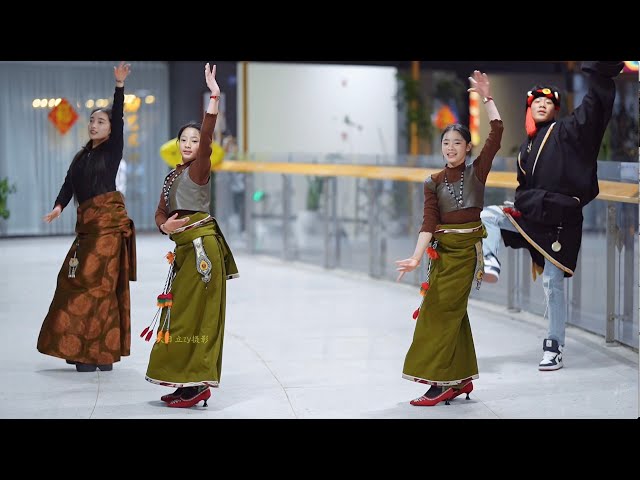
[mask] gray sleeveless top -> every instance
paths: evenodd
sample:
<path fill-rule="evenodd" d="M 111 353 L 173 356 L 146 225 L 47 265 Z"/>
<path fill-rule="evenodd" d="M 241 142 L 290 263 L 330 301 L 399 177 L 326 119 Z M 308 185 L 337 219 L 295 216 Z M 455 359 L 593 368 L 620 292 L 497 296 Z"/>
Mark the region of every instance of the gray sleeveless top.
<path fill-rule="evenodd" d="M 177 210 L 187 210 L 208 213 L 210 213 L 211 193 L 210 186 L 210 182 L 204 185 L 197 185 L 190 177 L 188 171 L 190 167 L 186 167 L 181 173 L 176 175 L 175 171 L 170 173 L 167 178 L 168 184 L 164 194 L 165 201 L 168 213 Z"/>
<path fill-rule="evenodd" d="M 484 197 L 485 185 L 477 178 L 473 164 L 471 163 L 466 165 L 464 170 L 463 205 L 459 208 L 444 182 L 436 186 L 430 175 L 425 182 L 427 188 L 437 195 L 439 209 L 441 214 L 451 212 L 460 209 L 474 207 L 482 209 L 484 204 Z M 458 195 L 460 190 L 460 180 L 450 184 L 455 194 Z"/>

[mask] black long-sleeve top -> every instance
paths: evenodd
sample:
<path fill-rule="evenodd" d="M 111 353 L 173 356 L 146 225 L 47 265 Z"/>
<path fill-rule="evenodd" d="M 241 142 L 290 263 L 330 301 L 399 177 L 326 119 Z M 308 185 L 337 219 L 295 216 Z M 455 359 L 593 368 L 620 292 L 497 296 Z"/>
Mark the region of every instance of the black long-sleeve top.
<path fill-rule="evenodd" d="M 502 229 L 502 236 L 506 246 L 516 248 L 528 248 L 535 264 L 544 266 L 545 260 L 550 261 L 563 270 L 566 277 L 573 275 L 577 264 L 577 257 L 581 246 L 583 217 L 582 208 L 598 196 L 597 159 L 601 143 L 612 113 L 616 93 L 615 78 L 623 68 L 623 62 L 607 61 L 583 62 L 582 67 L 588 86 L 587 92 L 581 103 L 570 115 L 552 122 L 541 123 L 535 136 L 522 144 L 518 158 L 518 185 L 515 195 L 515 208 L 523 214 L 514 219 L 527 237 Z M 557 225 L 542 223 L 532 212 L 541 212 L 553 219 L 552 212 L 563 218 Z M 552 244 L 557 241 L 562 245 L 558 253 L 552 249 Z M 566 203 L 567 199 L 574 206 L 568 207 Z"/>
<path fill-rule="evenodd" d="M 622 68 L 623 62 L 583 62 L 582 67 L 589 88 L 580 105 L 569 115 L 561 119 L 555 120 L 555 126 L 542 149 L 543 140 L 553 122 L 538 124 L 538 130 L 533 139 L 528 139 L 520 146 L 517 174 L 519 185 L 516 191 L 516 205 L 522 191 L 533 188 L 537 188 L 576 197 L 583 207 L 595 198 L 599 192 L 597 176 L 597 158 L 604 134 L 611 117 L 616 93 L 614 78 L 618 75 Z M 531 152 L 526 151 L 531 142 Z"/>
<path fill-rule="evenodd" d="M 54 204 L 65 208 L 75 193 L 78 203 L 81 204 L 87 200 L 101 194 L 116 190 L 115 179 L 123 155 L 124 137 L 123 133 L 124 121 L 123 116 L 124 94 L 124 87 L 116 87 L 112 106 L 111 131 L 109 138 L 94 149 L 90 140 L 82 149 L 69 168 L 62 186 Z"/>

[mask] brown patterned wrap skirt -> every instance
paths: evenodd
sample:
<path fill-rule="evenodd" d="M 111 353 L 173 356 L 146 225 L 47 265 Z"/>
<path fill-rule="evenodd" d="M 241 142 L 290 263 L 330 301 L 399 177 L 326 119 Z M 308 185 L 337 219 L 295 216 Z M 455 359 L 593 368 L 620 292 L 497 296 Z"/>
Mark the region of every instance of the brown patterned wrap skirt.
<path fill-rule="evenodd" d="M 128 216 L 121 193 L 115 191 L 99 195 L 84 202 L 77 209 L 76 237 L 63 263 L 57 278 L 57 287 L 47 315 L 42 325 L 37 344 L 38 351 L 45 354 L 86 364 L 107 364 L 119 361 L 121 356 L 130 356 L 130 296 L 129 281 L 136 281 L 135 226 Z M 71 273 L 70 261 L 75 257 L 77 261 L 75 272 Z"/>

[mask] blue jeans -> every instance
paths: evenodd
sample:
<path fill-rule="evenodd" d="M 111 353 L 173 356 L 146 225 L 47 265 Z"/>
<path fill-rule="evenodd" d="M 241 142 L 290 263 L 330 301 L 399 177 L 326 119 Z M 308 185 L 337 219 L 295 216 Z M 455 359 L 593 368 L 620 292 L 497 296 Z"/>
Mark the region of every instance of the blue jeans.
<path fill-rule="evenodd" d="M 554 339 L 563 347 L 565 343 L 565 330 L 567 314 L 567 306 L 565 301 L 564 282 L 564 272 L 549 261 L 545 261 L 544 271 L 542 276 L 546 302 L 545 316 L 548 313 L 549 327 L 547 338 Z M 498 206 L 490 206 L 484 208 L 481 213 L 481 219 L 487 231 L 488 236 L 483 241 L 483 250 L 484 256 L 491 254 L 497 258 L 502 242 L 500 229 L 516 232 L 518 231 Z"/>

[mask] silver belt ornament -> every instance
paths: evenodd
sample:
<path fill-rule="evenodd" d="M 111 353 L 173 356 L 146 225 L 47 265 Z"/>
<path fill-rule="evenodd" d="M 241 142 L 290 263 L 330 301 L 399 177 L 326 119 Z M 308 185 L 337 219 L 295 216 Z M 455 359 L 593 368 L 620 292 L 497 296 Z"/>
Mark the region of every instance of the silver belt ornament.
<path fill-rule="evenodd" d="M 69 263 L 69 269 L 68 278 L 76 278 L 76 271 L 79 264 L 79 261 L 77 257 L 77 251 L 79 247 L 79 240 L 76 240 L 76 242 L 74 254 L 72 258 L 70 258 Z"/>
<path fill-rule="evenodd" d="M 69 260 L 69 269 L 68 278 L 76 278 L 76 271 L 79 264 L 79 261 L 76 256 L 77 252 L 75 252 L 73 257 Z"/>
<path fill-rule="evenodd" d="M 198 237 L 192 241 L 195 250 L 196 258 L 196 268 L 198 272 L 202 276 L 201 280 L 206 284 L 211 280 L 212 264 L 206 254 L 204 249 L 202 237 Z"/>
<path fill-rule="evenodd" d="M 476 282 L 476 290 L 480 289 L 484 274 L 484 257 L 483 252 L 482 241 L 478 241 L 475 245 L 476 253 L 476 268 L 474 274 L 474 278 Z"/>

